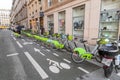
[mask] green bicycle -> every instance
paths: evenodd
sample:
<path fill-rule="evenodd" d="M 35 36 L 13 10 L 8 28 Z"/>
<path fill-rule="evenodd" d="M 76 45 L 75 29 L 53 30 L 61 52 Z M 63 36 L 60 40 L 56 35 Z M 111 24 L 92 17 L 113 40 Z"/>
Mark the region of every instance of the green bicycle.
<path fill-rule="evenodd" d="M 100 46 L 108 43 L 109 41 L 109 40 L 105 38 L 100 38 L 102 39 L 97 40 L 97 44 L 91 52 L 89 46 L 86 45 L 87 40 L 86 42 L 86 40 L 81 40 L 81 42 L 84 46 L 84 48 L 78 47 L 74 48 L 73 53 L 71 55 L 72 60 L 76 63 L 80 63 L 86 60 L 90 60 L 94 58 L 97 60 L 95 61 L 101 62 L 101 58 L 98 53 L 98 50 Z"/>

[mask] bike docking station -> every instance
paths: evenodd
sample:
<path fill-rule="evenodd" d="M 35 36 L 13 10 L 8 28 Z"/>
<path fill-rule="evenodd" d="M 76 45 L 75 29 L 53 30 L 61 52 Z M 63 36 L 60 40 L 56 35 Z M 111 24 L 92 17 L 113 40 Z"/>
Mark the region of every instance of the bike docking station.
<path fill-rule="evenodd" d="M 47 58 L 46 60 L 49 61 L 49 70 L 53 73 L 57 74 L 60 73 L 60 70 L 64 69 L 68 70 L 72 68 L 66 63 L 62 62 L 58 62 Z"/>

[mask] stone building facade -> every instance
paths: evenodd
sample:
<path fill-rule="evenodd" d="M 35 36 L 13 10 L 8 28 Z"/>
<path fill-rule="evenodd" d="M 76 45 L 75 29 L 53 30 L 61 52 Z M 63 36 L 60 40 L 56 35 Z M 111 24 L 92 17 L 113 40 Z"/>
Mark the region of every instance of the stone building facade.
<path fill-rule="evenodd" d="M 25 28 L 28 28 L 28 22 L 27 9 L 27 0 L 13 0 L 12 6 L 11 15 L 10 14 L 11 18 L 11 23 L 14 24 L 19 24 L 25 26 Z"/>

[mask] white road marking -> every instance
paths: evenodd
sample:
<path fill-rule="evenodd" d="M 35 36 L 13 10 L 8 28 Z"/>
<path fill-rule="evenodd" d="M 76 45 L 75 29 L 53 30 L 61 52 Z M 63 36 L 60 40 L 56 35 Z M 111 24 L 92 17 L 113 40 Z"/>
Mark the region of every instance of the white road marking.
<path fill-rule="evenodd" d="M 13 37 L 13 34 L 10 35 Z"/>
<path fill-rule="evenodd" d="M 19 55 L 19 53 L 14 53 L 12 54 L 8 54 L 7 57 Z"/>
<path fill-rule="evenodd" d="M 25 42 L 25 40 L 23 39 L 21 40 Z"/>
<path fill-rule="evenodd" d="M 49 49 L 45 49 L 49 52 L 51 51 Z"/>
<path fill-rule="evenodd" d="M 37 45 L 39 45 L 38 43 Z"/>
<path fill-rule="evenodd" d="M 42 53 L 42 51 L 41 53 L 39 49 L 35 48 L 34 47 L 35 52 L 37 52 L 44 56 L 46 55 Z"/>
<path fill-rule="evenodd" d="M 38 52 L 43 56 L 44 56 L 46 55 L 41 52 Z"/>
<path fill-rule="evenodd" d="M 66 59 L 62 59 L 68 63 L 70 63 L 72 62 Z"/>
<path fill-rule="evenodd" d="M 41 48 L 44 48 L 42 45 Z"/>
<path fill-rule="evenodd" d="M 120 72 L 116 75 L 120 76 Z"/>
<path fill-rule="evenodd" d="M 23 45 L 33 44 L 33 42 L 24 42 Z"/>
<path fill-rule="evenodd" d="M 62 67 L 65 69 L 70 69 L 71 68 L 70 65 L 69 65 L 65 63 L 61 62 L 60 65 Z"/>
<path fill-rule="evenodd" d="M 79 67 L 77 68 L 88 74 L 89 72 L 90 74 L 90 72 L 86 70 L 81 67 Z"/>
<path fill-rule="evenodd" d="M 20 48 L 24 48 L 23 47 L 17 40 L 16 42 Z"/>
<path fill-rule="evenodd" d="M 47 74 L 41 67 L 33 58 L 28 52 L 24 52 L 24 53 L 30 61 L 36 70 L 42 78 L 43 79 L 47 79 L 49 76 Z"/>
<path fill-rule="evenodd" d="M 59 55 L 55 53 L 52 54 L 56 56 L 59 57 Z"/>
<path fill-rule="evenodd" d="M 50 71 L 57 74 L 58 73 L 60 73 L 60 69 L 55 66 L 50 66 L 49 69 Z"/>
<path fill-rule="evenodd" d="M 16 38 L 14 37 L 13 38 L 16 42 Z"/>

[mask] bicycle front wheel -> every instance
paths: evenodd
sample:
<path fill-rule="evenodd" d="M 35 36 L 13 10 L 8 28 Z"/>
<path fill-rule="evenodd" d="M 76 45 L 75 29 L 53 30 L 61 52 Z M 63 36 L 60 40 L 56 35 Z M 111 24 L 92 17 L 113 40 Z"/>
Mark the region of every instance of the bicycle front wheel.
<path fill-rule="evenodd" d="M 72 53 L 71 56 L 72 60 L 76 63 L 80 63 L 84 61 L 85 59 L 86 58 L 81 58 L 81 54 L 80 56 L 78 52 L 74 53 Z"/>

